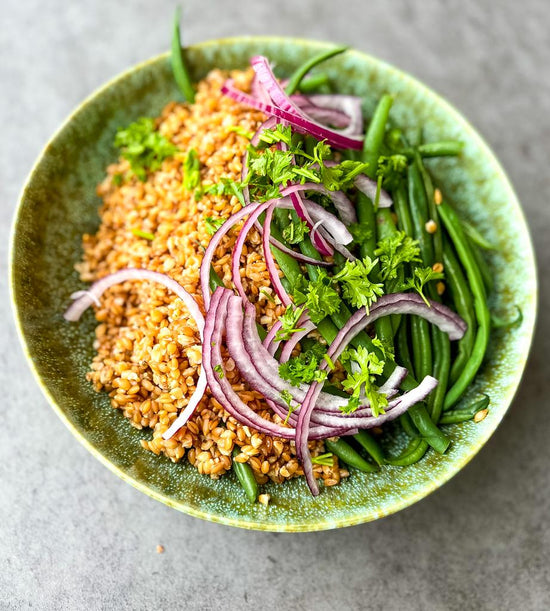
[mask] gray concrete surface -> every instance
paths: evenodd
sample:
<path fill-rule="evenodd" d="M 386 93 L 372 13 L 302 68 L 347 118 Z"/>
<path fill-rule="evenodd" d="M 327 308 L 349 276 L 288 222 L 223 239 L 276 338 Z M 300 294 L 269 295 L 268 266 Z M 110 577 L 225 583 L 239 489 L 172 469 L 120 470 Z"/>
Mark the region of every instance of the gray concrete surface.
<path fill-rule="evenodd" d="M 7 287 L 7 245 L 9 225 L 21 184 L 43 144 L 67 113 L 97 86 L 126 67 L 168 48 L 172 1 L 124 1 L 2 0 L 0 22 L 0 381 L 3 425 L 0 429 L 0 609 L 207 609 L 437 609 L 550 609 L 550 479 L 549 475 L 550 307 L 550 172 L 550 4 L 546 0 L 502 1 L 371 0 L 367 2 L 185 0 L 185 33 L 189 43 L 227 35 L 275 33 L 341 41 L 382 57 L 415 74 L 457 105 L 486 137 L 509 172 L 530 221 L 541 272 L 541 314 L 530 363 L 516 401 L 502 425 L 478 457 L 445 487 L 410 509 L 376 523 L 332 532 L 298 535 L 252 533 L 199 521 L 160 505 L 113 476 L 79 445 L 49 408 L 25 364 L 11 320 Z M 161 556 L 154 551 L 160 542 L 167 549 Z"/>

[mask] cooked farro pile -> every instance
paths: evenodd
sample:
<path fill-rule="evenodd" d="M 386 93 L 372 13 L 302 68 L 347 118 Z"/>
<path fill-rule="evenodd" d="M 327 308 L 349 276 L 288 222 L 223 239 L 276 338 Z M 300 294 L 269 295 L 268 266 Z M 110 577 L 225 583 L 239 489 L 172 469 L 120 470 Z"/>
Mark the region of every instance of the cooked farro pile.
<path fill-rule="evenodd" d="M 169 103 L 157 119 L 142 118 L 117 132 L 115 142 L 122 154 L 97 189 L 103 200 L 97 234 L 83 236 L 84 258 L 77 266 L 82 281 L 93 283 L 89 290 L 76 292 L 65 318 L 76 321 L 87 307 L 96 303 L 96 354 L 87 377 L 98 392 L 108 392 L 113 407 L 120 409 L 134 427 L 152 431 L 142 447 L 177 462 L 188 460 L 200 473 L 217 479 L 233 468 L 248 497 L 267 505 L 271 495 L 258 493 L 258 484 L 304 476 L 313 495 L 319 494 L 319 480 L 331 487 L 349 475 L 348 466 L 370 474 L 384 465 L 406 466 L 419 461 L 430 448 L 443 454 L 451 442 L 439 425 L 486 417 L 488 397 L 451 410 L 474 379 L 488 344 L 490 320 L 481 273 L 458 217 L 434 187 L 423 158 L 460 153 L 460 143 L 448 142 L 410 145 L 401 130 L 387 126 L 393 98 L 386 94 L 379 102 L 364 136 L 361 98 L 342 94 L 304 94 L 313 85 L 327 87 L 327 79 L 303 78 L 313 65 L 345 50 L 336 49 L 299 68 L 283 89 L 264 56 L 251 58 L 252 70 L 224 73 L 216 69 L 193 89 L 177 46 L 172 60 L 176 79 L 189 104 Z M 376 440 L 389 422 L 410 439 L 399 455 Z"/>

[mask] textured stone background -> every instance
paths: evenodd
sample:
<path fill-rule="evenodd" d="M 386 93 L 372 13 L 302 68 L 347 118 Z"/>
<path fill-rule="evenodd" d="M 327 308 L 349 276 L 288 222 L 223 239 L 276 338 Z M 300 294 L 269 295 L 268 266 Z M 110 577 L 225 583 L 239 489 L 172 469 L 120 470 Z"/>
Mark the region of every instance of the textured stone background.
<path fill-rule="evenodd" d="M 98 85 L 127 67 L 167 48 L 173 1 L 124 1 L 3 0 L 0 21 L 0 269 L 0 373 L 4 424 L 0 430 L 0 609 L 169 609 L 319 609 L 550 609 L 550 563 L 549 392 L 550 290 L 547 271 L 550 260 L 550 120 L 550 4 L 545 0 L 504 1 L 438 0 L 259 1 L 185 0 L 185 40 L 191 42 L 230 35 L 270 33 L 341 41 L 384 58 L 419 77 L 453 102 L 485 136 L 507 169 L 528 215 L 542 273 L 541 314 L 529 367 L 516 400 L 505 421 L 480 455 L 446 486 L 412 508 L 373 524 L 338 531 L 298 535 L 252 533 L 207 523 L 180 514 L 144 496 L 111 474 L 80 446 L 48 407 L 23 359 L 9 311 L 7 281 L 7 246 L 9 225 L 21 185 L 35 157 L 61 120 Z M 159 542 L 167 548 L 161 556 L 154 551 Z"/>

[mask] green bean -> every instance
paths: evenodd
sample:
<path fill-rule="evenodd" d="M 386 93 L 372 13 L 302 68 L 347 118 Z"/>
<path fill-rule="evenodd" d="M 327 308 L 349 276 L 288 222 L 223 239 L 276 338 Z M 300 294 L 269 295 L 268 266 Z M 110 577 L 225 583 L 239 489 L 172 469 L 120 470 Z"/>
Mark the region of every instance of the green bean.
<path fill-rule="evenodd" d="M 240 454 L 240 448 L 236 445 L 233 451 L 233 468 L 238 480 L 250 501 L 253 503 L 256 501 L 258 494 L 258 486 L 251 467 L 248 463 L 239 463 L 234 458 Z"/>
<path fill-rule="evenodd" d="M 305 94 L 323 91 L 331 91 L 329 86 L 330 82 L 328 75 L 325 73 L 317 73 L 301 81 L 299 88 L 300 91 Z"/>
<path fill-rule="evenodd" d="M 368 233 L 368 237 L 361 242 L 359 246 L 361 258 L 370 257 L 372 260 L 374 257 L 374 251 L 376 248 L 376 232 L 374 231 L 375 225 L 375 213 L 372 201 L 364 194 L 360 192 L 357 196 L 356 208 L 359 225 L 365 227 Z"/>
<path fill-rule="evenodd" d="M 462 221 L 462 226 L 465 233 L 470 240 L 470 242 L 478 246 L 483 249 L 488 250 L 497 250 L 496 246 L 490 242 L 483 236 L 480 233 L 477 229 L 468 223 Z"/>
<path fill-rule="evenodd" d="M 332 441 L 326 438 L 325 443 L 326 449 L 331 452 L 348 465 L 366 473 L 372 473 L 378 471 L 379 467 L 367 461 L 346 442 L 342 439 L 338 439 L 337 441 Z"/>
<path fill-rule="evenodd" d="M 366 172 L 369 177 L 373 178 L 376 176 L 379 154 L 384 138 L 390 110 L 393 103 L 393 97 L 385 93 L 379 101 L 367 130 L 364 141 L 363 152 L 363 160 L 369 164 Z"/>
<path fill-rule="evenodd" d="M 187 64 L 183 56 L 183 51 L 181 46 L 180 29 L 180 6 L 176 7 L 173 25 L 173 30 L 171 52 L 171 64 L 174 77 L 179 88 L 185 99 L 189 103 L 193 103 L 195 99 L 195 93 L 192 85 L 192 81 Z"/>
<path fill-rule="evenodd" d="M 413 438 L 417 438 L 420 436 L 416 428 L 410 415 L 406 412 L 400 416 L 399 420 L 402 427 L 405 432 L 409 437 Z"/>
<path fill-rule="evenodd" d="M 432 329 L 432 341 L 434 349 L 434 360 L 433 375 L 438 381 L 438 385 L 428 398 L 428 408 L 431 417 L 435 424 L 439 422 L 444 403 L 447 390 L 451 364 L 451 350 L 450 341 L 447 334 L 434 326 Z"/>
<path fill-rule="evenodd" d="M 413 236 L 414 232 L 414 229 L 408 201 L 408 195 L 406 189 L 401 184 L 393 194 L 394 208 L 398 218 L 398 227 L 409 236 Z"/>
<path fill-rule="evenodd" d="M 447 156 L 456 156 L 460 154 L 464 147 L 464 143 L 460 141 L 452 140 L 440 141 L 420 144 L 417 149 L 418 153 L 424 158 Z"/>
<path fill-rule="evenodd" d="M 473 299 L 466 279 L 452 247 L 446 240 L 445 240 L 443 257 L 446 281 L 450 289 L 457 312 L 467 324 L 467 328 L 465 334 L 458 342 L 458 352 L 452 365 L 449 380 L 450 384 L 454 384 L 461 373 L 472 352 L 475 339 L 475 333 L 477 326 L 473 305 Z"/>
<path fill-rule="evenodd" d="M 451 424 L 463 422 L 472 419 L 480 411 L 488 407 L 490 400 L 489 396 L 485 395 L 480 399 L 476 400 L 473 404 L 465 408 L 459 408 L 454 410 L 450 410 L 444 413 L 440 420 L 440 424 Z"/>
<path fill-rule="evenodd" d="M 419 437 L 412 440 L 402 454 L 395 458 L 390 458 L 386 459 L 386 463 L 393 466 L 408 466 L 417 462 L 424 456 L 428 448 L 428 443 L 422 438 Z"/>
<path fill-rule="evenodd" d="M 396 337 L 396 356 L 399 363 L 409 371 L 412 376 L 416 375 L 412 362 L 410 353 L 408 333 L 409 321 L 406 317 L 403 317 Z"/>
<path fill-rule="evenodd" d="M 343 46 L 341 47 L 337 47 L 321 53 L 308 60 L 301 65 L 296 70 L 291 76 L 285 89 L 286 95 L 292 95 L 295 91 L 299 89 L 300 84 L 305 75 L 317 65 L 333 57 L 342 53 L 347 50 L 347 47 Z"/>
<path fill-rule="evenodd" d="M 352 437 L 360 444 L 379 466 L 385 465 L 385 458 L 381 447 L 376 439 L 365 430 L 361 430 Z"/>
<path fill-rule="evenodd" d="M 456 402 L 471 383 L 483 361 L 488 345 L 490 329 L 490 313 L 486 302 L 483 281 L 478 267 L 460 223 L 459 219 L 454 211 L 445 201 L 439 207 L 439 213 L 447 231 L 454 243 L 455 248 L 462 265 L 466 272 L 474 300 L 474 308 L 478 322 L 478 328 L 472 353 L 460 375 L 448 392 L 445 400 L 444 409 L 449 409 Z"/>
<path fill-rule="evenodd" d="M 431 265 L 434 258 L 434 247 L 432 238 L 425 228 L 428 216 L 428 204 L 424 185 L 419 166 L 416 162 L 409 166 L 408 176 L 409 194 L 409 200 L 414 238 L 418 241 L 422 260 L 425 265 Z M 411 324 L 413 343 L 413 361 L 416 374 L 419 380 L 432 373 L 433 366 L 432 349 L 429 326 L 426 320 L 416 316 L 412 318 Z"/>
<path fill-rule="evenodd" d="M 414 163 L 409 166 L 408 176 L 409 194 L 409 202 L 413 227 L 413 235 L 418 242 L 422 259 L 425 265 L 427 265 L 434 260 L 434 246 L 432 236 L 426 229 L 426 224 L 429 212 L 426 193 L 421 174 L 417 163 Z"/>
<path fill-rule="evenodd" d="M 419 171 L 423 182 L 427 200 L 429 217 L 435 224 L 435 230 L 432 234 L 434 253 L 434 260 L 431 260 L 431 264 L 438 262 L 441 263 L 443 258 L 443 235 L 438 216 L 437 207 L 435 203 L 433 183 L 429 174 L 426 169 L 420 156 L 417 154 L 415 162 L 418 166 Z"/>

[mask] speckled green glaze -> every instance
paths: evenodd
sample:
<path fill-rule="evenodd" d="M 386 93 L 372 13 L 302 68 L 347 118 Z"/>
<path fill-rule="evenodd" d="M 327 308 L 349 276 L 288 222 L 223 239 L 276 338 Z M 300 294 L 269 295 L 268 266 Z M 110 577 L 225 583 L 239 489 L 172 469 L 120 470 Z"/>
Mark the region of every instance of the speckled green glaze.
<path fill-rule="evenodd" d="M 447 427 L 453 445 L 444 457 L 430 452 L 420 463 L 406 468 L 388 467 L 373 476 L 354 472 L 342 485 L 324 490 L 318 498 L 311 497 L 302 478 L 280 486 L 264 486 L 273 498 L 268 508 L 260 504 L 250 505 L 232 474 L 216 482 L 202 476 L 185 462 L 177 465 L 143 450 L 138 442 L 151 433 L 133 429 L 119 411 L 111 409 L 107 396 L 95 393 L 84 378 L 93 354 L 94 315 L 89 311 L 79 324 L 66 324 L 61 316 L 73 291 L 82 287 L 72 265 L 81 258 L 81 234 L 98 228 L 98 201 L 94 186 L 102 179 L 105 166 L 117 157 L 111 143 L 116 129 L 144 115 L 155 116 L 170 99 L 179 98 L 165 54 L 138 66 L 107 84 L 82 104 L 58 131 L 40 156 L 22 192 L 12 236 L 12 294 L 17 322 L 29 362 L 49 402 L 77 438 L 112 471 L 150 496 L 193 516 L 245 528 L 278 531 L 314 531 L 358 524 L 393 513 L 423 498 L 453 476 L 477 453 L 496 428 L 511 403 L 526 362 L 535 320 L 537 286 L 534 256 L 523 214 L 507 177 L 486 144 L 458 112 L 415 79 L 376 59 L 353 51 L 329 61 L 325 67 L 340 92 L 363 95 L 367 114 L 384 91 L 396 95 L 391 117 L 404 128 L 423 124 L 427 140 L 457 137 L 466 143 L 462 159 L 429 162 L 436 178 L 464 216 L 501 249 L 488 257 L 497 288 L 490 307 L 499 314 L 513 313 L 513 303 L 521 307 L 525 317 L 521 328 L 493 333 L 487 359 L 472 391 L 488 391 L 492 399 L 490 414 L 481 424 L 468 423 Z M 188 57 L 196 79 L 204 76 L 212 67 L 243 68 L 252 54 L 262 52 L 276 62 L 279 75 L 284 75 L 305 58 L 329 45 L 316 42 L 269 37 L 231 39 L 204 43 L 188 49 Z"/>

